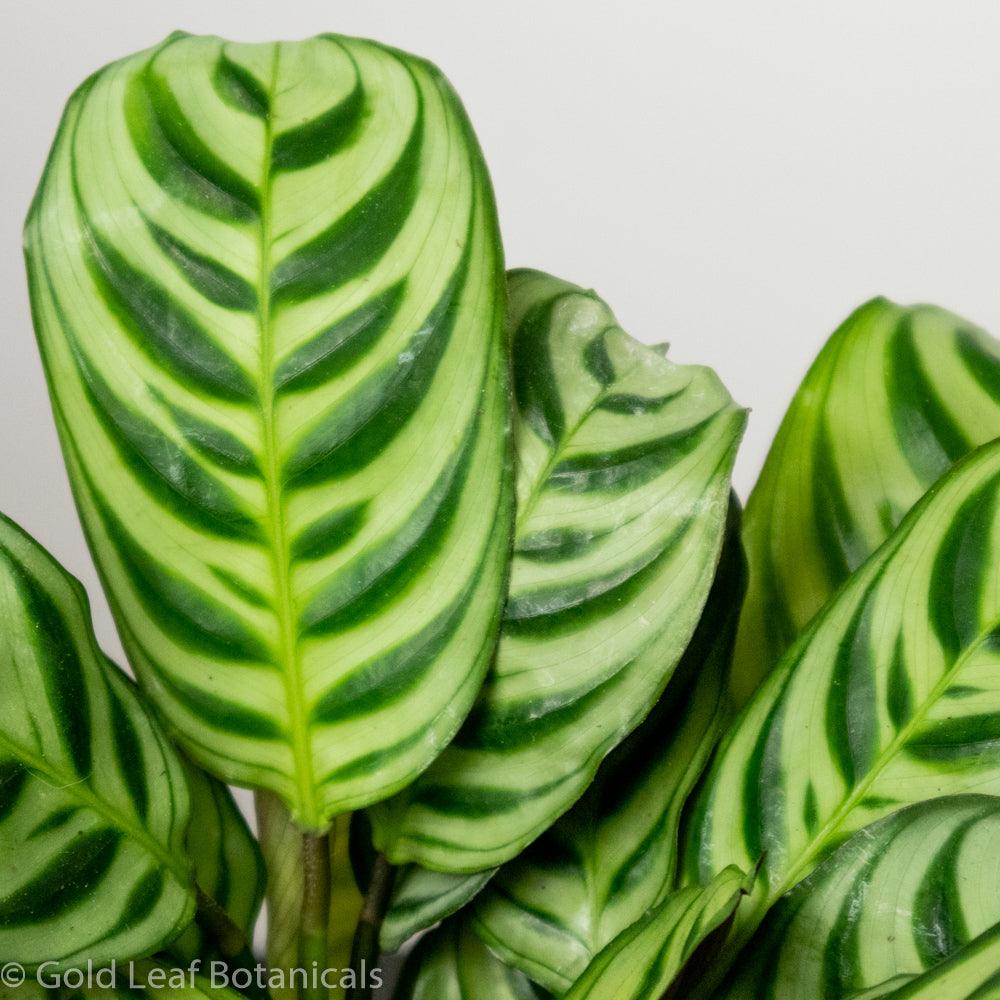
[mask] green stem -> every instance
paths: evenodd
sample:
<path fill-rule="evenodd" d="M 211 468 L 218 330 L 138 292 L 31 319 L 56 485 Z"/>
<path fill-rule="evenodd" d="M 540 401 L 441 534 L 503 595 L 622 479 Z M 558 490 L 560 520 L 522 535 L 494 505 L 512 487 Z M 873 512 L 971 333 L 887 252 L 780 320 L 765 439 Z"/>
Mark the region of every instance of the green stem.
<path fill-rule="evenodd" d="M 351 966 L 357 986 L 348 992 L 348 1000 L 371 1000 L 370 974 L 372 969 L 377 967 L 380 956 L 380 935 L 382 926 L 390 901 L 395 880 L 396 870 L 382 854 L 378 854 L 375 860 L 369 886 L 358 922 L 352 949 Z"/>
<path fill-rule="evenodd" d="M 319 975 L 327 969 L 328 955 L 329 923 L 331 900 L 331 877 L 330 844 L 328 835 L 316 835 L 303 833 L 302 854 L 304 887 L 299 942 L 299 966 L 307 973 L 307 984 L 302 993 L 303 1000 L 327 1000 L 328 992 L 318 981 Z"/>

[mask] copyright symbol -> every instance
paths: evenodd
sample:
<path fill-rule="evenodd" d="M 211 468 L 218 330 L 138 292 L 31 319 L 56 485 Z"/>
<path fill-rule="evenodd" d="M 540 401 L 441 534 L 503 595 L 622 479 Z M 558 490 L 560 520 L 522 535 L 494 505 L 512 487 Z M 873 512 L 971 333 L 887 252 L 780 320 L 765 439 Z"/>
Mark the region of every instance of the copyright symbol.
<path fill-rule="evenodd" d="M 26 980 L 26 975 L 24 967 L 16 963 L 9 963 L 0 967 L 0 984 L 9 988 L 16 988 L 22 986 Z"/>

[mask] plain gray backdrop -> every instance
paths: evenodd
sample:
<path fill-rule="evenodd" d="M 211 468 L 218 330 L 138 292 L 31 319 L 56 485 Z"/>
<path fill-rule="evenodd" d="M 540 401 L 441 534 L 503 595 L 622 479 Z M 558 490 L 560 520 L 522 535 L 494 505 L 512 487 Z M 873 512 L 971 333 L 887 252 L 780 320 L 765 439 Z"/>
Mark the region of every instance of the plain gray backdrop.
<path fill-rule="evenodd" d="M 826 336 L 857 304 L 874 295 L 944 305 L 997 332 L 1000 326 L 1000 5 L 986 0 L 840 0 L 836 2 L 702 2 L 545 0 L 354 0 L 0 0 L 0 83 L 4 178 L 0 210 L 0 507 L 42 541 L 86 584 L 93 598 L 99 636 L 110 654 L 121 653 L 78 527 L 59 453 L 31 328 L 20 246 L 21 224 L 67 95 L 84 77 L 110 60 L 157 42 L 175 28 L 245 40 L 295 39 L 326 30 L 373 37 L 428 56 L 452 79 L 466 104 L 493 172 L 509 264 L 542 268 L 601 292 L 633 335 L 648 342 L 670 341 L 674 360 L 713 365 L 738 400 L 753 411 L 735 479 L 745 498 L 796 385 Z"/>

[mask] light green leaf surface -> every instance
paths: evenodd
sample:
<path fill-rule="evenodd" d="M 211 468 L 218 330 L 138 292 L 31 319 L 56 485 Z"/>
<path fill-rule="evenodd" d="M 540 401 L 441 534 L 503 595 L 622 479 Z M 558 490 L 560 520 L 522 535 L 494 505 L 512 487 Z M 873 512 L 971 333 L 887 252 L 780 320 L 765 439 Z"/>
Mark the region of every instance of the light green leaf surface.
<path fill-rule="evenodd" d="M 300 957 L 300 934 L 304 896 L 303 836 L 282 802 L 272 794 L 258 793 L 256 800 L 260 844 L 266 860 L 268 925 L 267 962 L 270 969 L 283 972 L 284 979 L 270 990 L 273 1000 L 296 1000 L 299 994 L 293 983 L 293 971 L 303 967 Z M 354 932 L 363 901 L 354 879 L 349 856 L 349 815 L 337 818 L 329 834 L 331 883 L 327 948 L 327 968 L 345 970 L 350 967 L 351 949 Z M 331 990 L 331 997 L 343 996 L 339 986 Z"/>
<path fill-rule="evenodd" d="M 566 996 L 566 1000 L 682 1000 L 688 995 L 680 991 L 681 977 L 701 946 L 712 947 L 713 935 L 721 934 L 753 881 L 734 867 L 728 867 L 704 888 L 691 886 L 675 891 L 658 906 L 622 933 L 598 955 Z"/>
<path fill-rule="evenodd" d="M 372 811 L 376 843 L 395 863 L 416 862 L 434 870 L 476 872 L 510 859 L 548 827 L 585 791 L 603 758 L 637 726 L 658 698 L 692 635 L 713 578 L 724 532 L 731 466 L 746 418 L 710 370 L 676 365 L 626 335 L 597 295 L 537 271 L 514 271 L 509 277 L 515 385 L 518 513 L 511 586 L 498 654 L 474 711 L 454 743 L 408 791 Z"/>
<path fill-rule="evenodd" d="M 1000 793 L 1000 757 L 997 753 L 1000 708 L 1000 448 L 1000 441 L 977 450 L 935 485 L 876 554 L 862 566 L 784 658 L 727 737 L 699 799 L 688 855 L 690 875 L 704 881 L 726 864 L 762 865 L 753 907 L 742 908 L 736 942 L 745 941 L 769 907 L 853 832 L 901 807 L 925 799 L 968 791 Z"/>
<path fill-rule="evenodd" d="M 977 937 L 931 970 L 918 976 L 901 976 L 876 988 L 853 995 L 849 1000 L 945 1000 L 952 997 L 964 1000 L 998 1000 L 1000 996 L 1000 923 Z"/>
<path fill-rule="evenodd" d="M 186 841 L 187 852 L 194 865 L 196 882 L 200 890 L 226 913 L 229 919 L 251 941 L 265 892 L 266 872 L 260 849 L 229 789 L 185 760 L 185 771 L 191 796 L 191 820 Z M 179 963 L 188 964 L 197 957 L 211 954 L 200 927 L 193 925 L 168 950 Z"/>
<path fill-rule="evenodd" d="M 141 702 L 131 682 L 106 659 L 96 644 L 84 590 L 50 555 L 5 517 L 0 516 L 0 963 L 17 962 L 27 966 L 53 961 L 64 967 L 148 954 L 176 937 L 195 914 L 193 871 L 184 851 L 190 801 L 180 761 Z"/>
<path fill-rule="evenodd" d="M 736 623 L 745 584 L 745 566 L 740 548 L 738 510 L 734 506 L 722 559 L 699 626 L 663 696 L 644 723 L 606 759 L 585 796 L 519 858 L 507 864 L 478 899 L 473 910 L 476 931 L 501 958 L 557 994 L 565 993 L 604 947 L 671 891 L 678 860 L 678 829 L 682 809 L 721 734 L 728 712 L 725 690 Z"/>
<path fill-rule="evenodd" d="M 880 545 L 919 498 L 957 460 L 977 446 L 1000 436 L 1000 344 L 966 320 L 933 306 L 901 307 L 882 298 L 862 306 L 834 333 L 814 363 L 791 404 L 746 507 L 744 531 L 751 581 L 738 635 L 733 678 L 734 695 L 741 706 L 805 626 L 843 582 Z"/>
<path fill-rule="evenodd" d="M 518 971 L 505 967 L 483 944 L 466 924 L 452 919 L 420 942 L 408 962 L 394 1000 L 544 1000 L 548 995 L 539 989 Z"/>
<path fill-rule="evenodd" d="M 475 698 L 494 648 L 512 520 L 503 329 L 503 269 L 491 189 L 481 157 L 456 95 L 430 64 L 373 43 L 330 36 L 294 43 L 242 45 L 176 34 L 156 48 L 106 67 L 79 89 L 67 109 L 25 231 L 35 321 L 63 446 L 81 514 L 133 667 L 193 758 L 230 783 L 269 789 L 282 797 L 301 826 L 321 831 L 333 815 L 384 797 L 410 782 L 452 738 Z"/>
<path fill-rule="evenodd" d="M 1000 921 L 1000 853 L 995 849 L 1000 835 L 1000 797 L 967 795 L 936 799 L 901 810 L 857 833 L 774 906 L 730 973 L 718 1000 L 796 1000 L 838 1000 L 907 975 L 917 975 L 938 966 Z M 963 1000 L 970 993 L 944 988 L 937 996 L 944 1000 Z M 981 976 L 983 960 L 981 953 L 973 964 Z M 1000 981 L 1000 962 L 993 969 Z"/>

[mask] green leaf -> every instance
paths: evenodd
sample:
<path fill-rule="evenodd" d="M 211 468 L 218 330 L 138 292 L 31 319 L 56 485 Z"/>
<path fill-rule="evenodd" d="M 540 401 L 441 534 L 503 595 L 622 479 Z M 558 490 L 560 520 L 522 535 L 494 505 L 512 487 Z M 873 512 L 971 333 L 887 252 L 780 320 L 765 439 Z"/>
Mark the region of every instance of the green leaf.
<path fill-rule="evenodd" d="M 996 1000 L 1000 995 L 1000 923 L 977 937 L 934 968 L 919 976 L 900 976 L 869 990 L 853 995 L 849 1000 L 940 1000 L 951 997 L 967 1000 Z"/>
<path fill-rule="evenodd" d="M 700 946 L 709 948 L 735 912 L 742 898 L 749 890 L 752 880 L 733 866 L 722 871 L 706 888 L 690 886 L 670 894 L 661 904 L 619 935 L 593 961 L 566 996 L 566 1000 L 652 1000 L 656 998 L 685 998 L 687 993 L 678 991 L 685 968 L 697 959 Z"/>
<path fill-rule="evenodd" d="M 300 934 L 304 895 L 303 835 L 280 800 L 272 794 L 258 792 L 256 799 L 260 841 L 267 863 L 268 940 L 267 959 L 269 970 L 281 972 L 284 980 L 269 989 L 274 1000 L 296 1000 L 300 993 L 294 984 L 293 970 L 303 967 L 300 957 Z M 349 856 L 349 815 L 337 818 L 329 834 L 331 883 L 327 951 L 327 968 L 346 971 L 350 966 L 353 935 L 363 901 L 354 879 Z M 343 996 L 338 985 L 331 990 L 332 997 Z"/>
<path fill-rule="evenodd" d="M 597 295 L 539 272 L 517 271 L 509 276 L 514 367 L 519 508 L 511 584 L 498 654 L 475 709 L 455 742 L 407 792 L 371 811 L 377 844 L 396 864 L 413 861 L 435 870 L 470 872 L 486 870 L 516 855 L 582 795 L 604 757 L 641 722 L 663 690 L 693 632 L 712 581 L 724 533 L 730 469 L 746 418 L 710 370 L 676 365 L 625 335 Z"/>
<path fill-rule="evenodd" d="M 470 874 L 462 874 L 435 872 L 416 865 L 408 865 L 400 869 L 396 878 L 390 904 L 381 929 L 380 942 L 383 950 L 391 952 L 399 949 L 418 933 L 431 927 L 460 910 L 484 889 L 497 872 L 496 868 Z"/>
<path fill-rule="evenodd" d="M 738 508 L 734 507 L 727 540 L 715 582 L 695 635 L 666 691 L 648 718 L 602 765 L 593 785 L 575 806 L 519 858 L 505 865 L 474 906 L 476 932 L 504 960 L 557 994 L 564 993 L 585 970 L 596 954 L 664 897 L 673 887 L 678 857 L 678 830 L 682 809 L 721 734 L 728 712 L 724 695 L 736 623 L 745 582 L 745 566 L 740 548 Z"/>
<path fill-rule="evenodd" d="M 464 922 L 453 919 L 421 940 L 407 964 L 395 1000 L 543 1000 L 547 996 L 518 971 L 505 967 L 482 943 Z"/>
<path fill-rule="evenodd" d="M 189 799 L 181 763 L 127 679 L 99 652 L 84 591 L 38 544 L 0 514 L 0 963 L 14 961 L 30 967 L 49 960 L 63 967 L 125 959 L 152 952 L 174 938 L 193 918 L 195 901 L 192 871 L 183 846 L 189 815 Z"/>
<path fill-rule="evenodd" d="M 103 986 L 103 976 L 109 974 L 111 970 L 101 970 L 100 980 L 95 973 L 94 985 L 85 985 L 81 988 L 65 987 L 58 991 L 59 1000 L 244 1000 L 244 995 L 232 988 L 223 985 L 211 976 L 186 968 L 180 968 L 154 960 L 133 963 L 117 969 L 117 979 L 112 986 Z"/>
<path fill-rule="evenodd" d="M 494 648 L 513 517 L 503 333 L 503 269 L 490 183 L 463 110 L 448 84 L 428 63 L 370 42 L 327 36 L 296 43 L 243 45 L 181 35 L 96 73 L 70 101 L 26 227 L 26 245 L 35 321 L 76 499 L 135 671 L 193 758 L 229 783 L 267 789 L 281 796 L 303 828 L 325 830 L 332 816 L 389 795 L 412 780 L 452 738 L 475 698 Z"/>
<path fill-rule="evenodd" d="M 728 1000 L 755 1000 L 762 997 L 808 997 L 814 1000 L 835 1000 L 935 968 L 971 945 L 974 939 L 1000 922 L 1000 872 L 995 845 L 1000 834 L 1000 799 L 990 796 L 966 795 L 936 799 L 903 809 L 855 834 L 837 851 L 775 905 L 738 960 L 719 996 Z M 969 997 L 973 991 L 944 987 L 934 996 L 949 998 Z M 967 971 L 981 977 L 984 954 L 975 950 Z M 993 958 L 992 975 L 1000 968 L 995 940 L 983 950 Z M 947 980 L 954 985 L 965 976 L 955 968 Z"/>
<path fill-rule="evenodd" d="M 1000 436 L 1000 344 L 967 321 L 933 306 L 900 307 L 882 298 L 862 306 L 834 333 L 814 363 L 787 412 L 747 506 L 743 529 L 751 582 L 737 640 L 733 685 L 738 704 L 745 702 L 795 638 L 843 582 L 880 545 L 919 498 L 957 460 L 977 446 Z"/>
<path fill-rule="evenodd" d="M 874 556 L 861 567 L 782 660 L 726 738 L 699 799 L 688 857 L 689 875 L 704 881 L 727 863 L 748 867 L 763 859 L 753 906 L 742 908 L 736 941 L 745 941 L 769 907 L 854 831 L 901 807 L 925 799 L 967 791 L 1000 792 L 1000 760 L 997 726 L 1000 710 L 1000 441 L 980 448 L 936 484 Z"/>
<path fill-rule="evenodd" d="M 185 771 L 191 796 L 191 821 L 186 841 L 187 852 L 194 864 L 196 881 L 200 890 L 224 911 L 233 924 L 251 941 L 265 891 L 266 871 L 259 847 L 229 789 L 185 760 Z M 206 955 L 207 943 L 199 926 L 193 924 L 168 950 L 179 963 L 189 964 L 197 957 Z"/>

